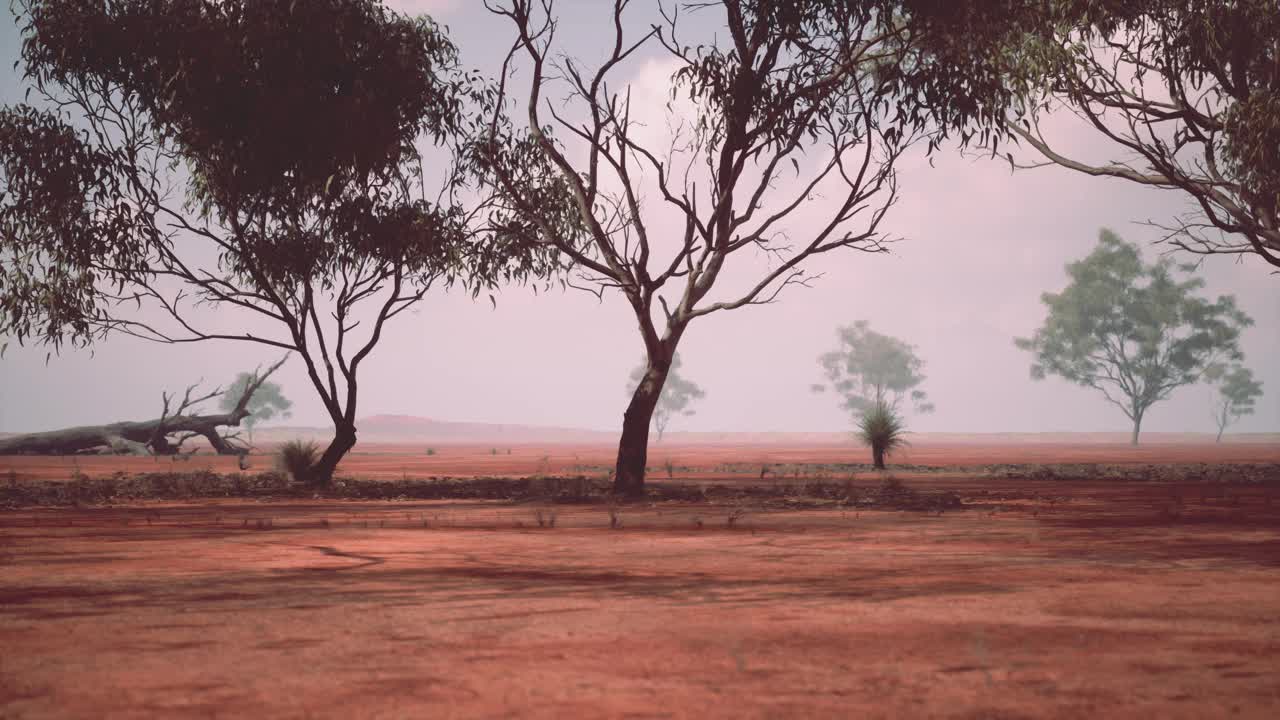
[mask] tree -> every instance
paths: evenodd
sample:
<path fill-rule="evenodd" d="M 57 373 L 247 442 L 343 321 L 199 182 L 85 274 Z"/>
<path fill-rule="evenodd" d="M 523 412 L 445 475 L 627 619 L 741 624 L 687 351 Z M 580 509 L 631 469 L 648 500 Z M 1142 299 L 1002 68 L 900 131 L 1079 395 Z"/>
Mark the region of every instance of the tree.
<path fill-rule="evenodd" d="M 1013 108 L 1019 120 L 1007 127 L 1045 161 L 1021 167 L 1055 165 L 1094 176 L 1118 178 L 1146 186 L 1183 192 L 1192 202 L 1193 210 L 1174 221 L 1155 223 L 1166 231 L 1166 240 L 1179 248 L 1198 254 L 1251 254 L 1280 269 L 1280 72 L 1280 16 L 1274 0 L 1112 0 L 1086 4 L 1047 0 L 1023 0 L 1000 15 L 1002 31 L 986 38 L 1007 53 L 1010 73 L 1040 76 L 1041 93 Z M 1107 143 L 1116 156 L 1108 162 L 1088 162 L 1065 154 L 1041 132 L 1039 118 L 1060 108 L 1077 114 Z"/>
<path fill-rule="evenodd" d="M 254 426 L 259 422 L 266 422 L 277 416 L 287 419 L 291 414 L 292 402 L 283 396 L 281 388 L 276 382 L 261 382 L 246 406 L 248 413 L 241 421 L 248 433 L 250 445 L 252 443 Z M 227 411 L 234 409 L 236 399 L 255 379 L 254 373 L 241 372 L 220 399 L 220 409 Z"/>
<path fill-rule="evenodd" d="M 682 363 L 678 354 L 673 354 L 669 372 L 653 414 L 652 422 L 660 443 L 672 416 L 678 415 L 691 416 L 695 411 L 688 408 L 692 401 L 704 398 L 706 393 L 695 383 L 681 376 L 679 372 Z M 643 362 L 631 372 L 627 393 L 633 395 L 637 387 L 644 379 L 647 369 L 647 362 Z"/>
<path fill-rule="evenodd" d="M 472 223 L 484 202 L 465 207 L 456 198 L 471 169 L 456 164 L 428 173 L 417 143 L 424 140 L 446 149 L 465 123 L 470 91 L 483 95 L 483 84 L 457 72 L 455 48 L 430 18 L 398 16 L 374 0 L 227 0 L 113 0 L 104 4 L 71 0 L 20 1 L 25 76 L 45 107 L 21 105 L 0 109 L 0 331 L 22 342 L 85 345 L 113 333 L 164 343 L 232 340 L 298 352 L 336 432 L 308 479 L 323 484 L 355 442 L 359 368 L 379 342 L 387 322 L 414 306 L 432 286 L 468 283 L 474 293 L 496 282 L 542 272 L 537 250 L 522 250 L 506 235 L 485 232 Z"/>
<path fill-rule="evenodd" d="M 840 348 L 821 355 L 819 361 L 833 390 L 841 395 L 843 408 L 855 417 L 883 404 L 897 411 L 908 398 L 917 412 L 928 413 L 934 410 L 933 404 L 928 401 L 926 393 L 917 387 L 926 379 L 922 372 L 925 363 L 916 355 L 915 347 L 898 339 L 872 331 L 867 321 L 857 321 L 852 325 L 836 330 Z M 826 385 L 811 386 L 817 392 L 825 391 Z"/>
<path fill-rule="evenodd" d="M 267 379 L 286 361 L 287 355 L 264 371 L 258 370 L 246 375 L 247 381 L 224 391 L 220 387 L 202 395 L 198 383 L 188 386 L 181 400 L 174 405 L 177 396 L 162 392 L 162 412 L 159 418 L 147 421 L 120 422 L 95 426 L 83 426 L 0 439 L 0 454 L 68 454 L 106 450 L 116 453 L 166 455 L 178 455 L 184 442 L 194 437 L 204 437 L 218 454 L 244 456 L 248 449 L 235 433 L 221 433 L 218 428 L 236 426 L 249 416 L 257 393 L 267 384 Z M 202 415 L 194 412 L 201 403 L 220 396 L 224 414 Z"/>
<path fill-rule="evenodd" d="M 1167 398 L 1176 388 L 1199 381 L 1206 371 L 1220 362 L 1242 360 L 1239 333 L 1253 321 L 1237 307 L 1233 296 L 1220 296 L 1213 302 L 1196 295 L 1205 283 L 1199 278 L 1180 279 L 1179 272 L 1191 269 L 1175 265 L 1166 256 L 1151 265 L 1144 264 L 1138 248 L 1105 228 L 1095 249 L 1083 259 L 1066 265 L 1071 282 L 1062 292 L 1041 295 L 1049 316 L 1032 337 L 1015 339 L 1017 347 L 1034 353 L 1031 377 L 1040 380 L 1051 374 L 1102 393 L 1108 402 L 1119 407 L 1133 423 L 1131 443 L 1137 445 L 1143 417 L 1152 405 Z"/>
<path fill-rule="evenodd" d="M 598 294 L 617 291 L 627 300 L 644 344 L 646 367 L 623 417 L 614 488 L 619 494 L 642 494 L 650 426 L 679 343 L 693 321 L 724 311 L 773 302 L 786 288 L 808 285 L 814 278 L 805 263 L 833 251 L 883 252 L 890 240 L 880 225 L 897 198 L 896 160 L 922 135 L 935 144 L 949 130 L 1003 118 L 1003 97 L 968 85 L 973 77 L 915 54 L 916 35 L 894 2 L 845 3 L 828 0 L 724 0 L 672 8 L 644 32 L 628 35 L 624 18 L 627 0 L 613 2 L 609 50 L 596 69 L 556 54 L 553 1 L 506 0 L 490 10 L 509 20 L 517 35 L 505 63 L 491 122 L 476 147 L 504 203 L 498 223 L 556 250 L 576 271 L 568 282 Z M 656 49 L 675 66 L 666 113 L 670 137 L 655 141 L 638 114 L 663 108 L 632 106 L 629 86 L 617 77 L 646 49 Z M 685 41 L 686 16 L 714 13 L 713 26 L 725 28 L 695 45 Z M 768 258 L 771 264 L 733 293 L 723 286 L 751 254 Z M 518 70 L 528 74 L 522 124 L 509 119 L 505 113 Z M 563 189 L 567 202 L 551 202 L 528 186 Z M 663 217 L 674 217 L 675 232 L 660 230 Z"/>
<path fill-rule="evenodd" d="M 1262 385 L 1260 381 L 1256 381 L 1251 370 L 1240 365 L 1228 366 L 1217 365 L 1206 371 L 1206 379 L 1218 387 L 1219 397 L 1213 415 L 1218 430 L 1216 442 L 1221 442 L 1221 438 L 1227 427 L 1245 415 L 1253 414 L 1256 399 L 1262 395 Z"/>
<path fill-rule="evenodd" d="M 859 436 L 872 448 L 874 467 L 883 470 L 886 455 L 903 442 L 901 436 L 905 429 L 902 413 L 903 402 L 909 399 L 917 413 L 929 413 L 935 409 L 925 392 L 918 388 L 925 379 L 923 372 L 924 363 L 916 354 L 915 347 L 898 339 L 872 331 L 867 321 L 859 321 L 837 330 L 840 347 L 822 355 L 819 359 L 831 388 L 842 397 L 841 403 L 859 429 Z M 816 384 L 811 387 L 815 392 L 824 392 L 828 385 Z"/>

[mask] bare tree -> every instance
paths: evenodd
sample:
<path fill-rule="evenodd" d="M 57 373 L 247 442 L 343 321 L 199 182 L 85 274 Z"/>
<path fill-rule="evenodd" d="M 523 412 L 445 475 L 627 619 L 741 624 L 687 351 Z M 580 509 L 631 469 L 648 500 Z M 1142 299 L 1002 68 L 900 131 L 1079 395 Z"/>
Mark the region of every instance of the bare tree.
<path fill-rule="evenodd" d="M 700 12 L 723 12 L 724 35 L 697 45 L 685 44 L 680 34 L 687 11 L 663 8 L 660 22 L 632 36 L 626 29 L 627 0 L 612 3 L 611 49 L 595 70 L 556 52 L 556 18 L 552 0 L 510 0 L 489 9 L 510 21 L 518 37 L 508 53 L 484 149 L 504 202 L 509 225 L 558 250 L 577 270 L 569 283 L 596 293 L 619 292 L 631 306 L 645 350 L 646 365 L 625 412 L 616 466 L 615 492 L 642 493 L 651 419 L 680 341 L 693 321 L 719 312 L 774 302 L 787 287 L 808 285 L 816 276 L 805 270 L 804 262 L 833 251 L 882 252 L 888 241 L 880 225 L 897 198 L 896 162 L 918 136 L 907 121 L 896 121 L 884 102 L 900 55 L 901 35 L 878 15 L 837 3 L 739 1 L 694 4 Z M 674 62 L 667 143 L 647 142 L 627 85 L 618 78 L 639 54 L 653 51 Z M 770 265 L 738 292 L 727 292 L 722 281 L 731 266 L 743 268 L 751 255 L 767 257 Z M 528 82 L 524 127 L 511 127 L 502 114 L 520 76 Z M 567 189 L 571 204 L 548 202 L 528 186 L 553 187 L 549 177 Z M 665 235 L 653 230 L 661 213 L 674 215 L 679 232 Z M 685 101 L 690 116 L 684 118 L 675 105 Z"/>

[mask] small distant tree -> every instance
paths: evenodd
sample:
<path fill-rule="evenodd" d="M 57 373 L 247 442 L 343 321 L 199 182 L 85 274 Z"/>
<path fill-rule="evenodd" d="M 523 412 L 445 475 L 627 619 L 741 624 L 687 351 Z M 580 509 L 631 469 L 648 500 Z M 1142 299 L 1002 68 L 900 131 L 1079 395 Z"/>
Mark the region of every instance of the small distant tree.
<path fill-rule="evenodd" d="M 1206 373 L 1206 379 L 1217 386 L 1219 393 L 1213 416 L 1218 428 L 1216 441 L 1220 443 L 1223 434 L 1228 426 L 1243 416 L 1253 414 L 1256 399 L 1262 395 L 1262 385 L 1260 381 L 1255 380 L 1251 370 L 1240 365 L 1228 366 L 1218 365 L 1209 369 Z"/>
<path fill-rule="evenodd" d="M 891 451 L 905 442 L 902 436 L 905 431 L 902 406 L 908 399 L 917 413 L 929 413 L 935 408 L 919 387 L 925 379 L 923 372 L 924 363 L 916 354 L 914 346 L 903 341 L 871 330 L 867 321 L 859 321 L 836 332 L 841 346 L 836 350 L 823 354 L 819 359 L 832 389 L 841 396 L 841 405 L 851 416 L 859 431 L 859 436 L 872 448 L 874 465 L 878 470 L 885 467 L 885 458 Z M 811 387 L 815 392 L 824 392 L 828 385 L 816 384 Z"/>
<path fill-rule="evenodd" d="M 832 389 L 841 395 L 843 408 L 857 417 L 881 403 L 898 411 L 904 400 L 910 399 L 917 412 L 928 413 L 934 409 L 925 392 L 917 388 L 926 379 L 922 372 L 925 363 L 915 354 L 915 347 L 903 341 L 871 330 L 866 320 L 838 329 L 839 349 L 823 354 L 819 359 Z M 827 385 L 818 384 L 811 387 L 816 392 L 826 391 Z"/>
<path fill-rule="evenodd" d="M 292 402 L 282 395 L 280 384 L 268 381 L 262 383 L 252 395 L 247 405 L 248 414 L 241 421 L 248 433 L 250 445 L 253 440 L 253 429 L 258 422 L 266 422 L 276 417 L 289 418 Z M 225 411 L 235 410 L 237 400 L 255 379 L 254 374 L 242 371 L 236 378 L 227 391 L 221 396 L 220 408 Z"/>
<path fill-rule="evenodd" d="M 696 412 L 689 407 L 692 402 L 704 398 L 706 393 L 695 383 L 681 376 L 679 372 L 682 363 L 678 354 L 673 356 L 667 379 L 653 413 L 652 423 L 660 442 L 672 417 L 680 415 L 691 416 Z M 637 387 L 643 380 L 647 371 L 647 362 L 643 362 L 631 372 L 627 393 L 634 394 Z"/>
<path fill-rule="evenodd" d="M 1050 311 L 1044 325 L 1030 338 L 1018 338 L 1015 345 L 1036 355 L 1030 372 L 1034 380 L 1052 374 L 1101 392 L 1107 401 L 1120 408 L 1133 423 L 1131 443 L 1137 445 L 1142 422 L 1147 410 L 1179 387 L 1197 382 L 1219 362 L 1240 362 L 1239 334 L 1253 321 L 1237 307 L 1234 296 L 1224 295 L 1212 302 L 1196 295 L 1205 283 L 1199 278 L 1180 279 L 1179 274 L 1192 270 L 1164 258 L 1151 265 L 1144 264 L 1138 248 L 1109 230 L 1103 229 L 1097 247 L 1084 259 L 1066 265 L 1072 282 L 1060 293 L 1045 293 L 1041 299 Z"/>

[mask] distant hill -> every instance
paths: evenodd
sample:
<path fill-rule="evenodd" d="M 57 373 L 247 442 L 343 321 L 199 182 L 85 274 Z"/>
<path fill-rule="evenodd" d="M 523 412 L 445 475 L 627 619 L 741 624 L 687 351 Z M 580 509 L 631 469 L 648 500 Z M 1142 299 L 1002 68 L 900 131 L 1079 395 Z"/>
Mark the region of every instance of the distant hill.
<path fill-rule="evenodd" d="M 616 433 L 571 428 L 489 423 L 455 422 L 405 415 L 376 415 L 357 420 L 359 442 L 397 442 L 476 443 L 496 442 L 509 444 L 558 443 L 592 444 L 616 442 Z M 255 440 L 262 442 L 282 441 L 295 437 L 327 437 L 330 432 L 327 428 L 301 427 L 263 427 L 255 432 Z"/>

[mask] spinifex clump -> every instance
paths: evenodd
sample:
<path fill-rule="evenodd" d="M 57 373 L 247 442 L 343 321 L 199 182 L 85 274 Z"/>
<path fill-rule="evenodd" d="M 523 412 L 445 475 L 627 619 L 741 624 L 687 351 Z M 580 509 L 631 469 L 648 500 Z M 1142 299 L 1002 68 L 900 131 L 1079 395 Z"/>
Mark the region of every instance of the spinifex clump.
<path fill-rule="evenodd" d="M 861 440 L 872 449 L 874 468 L 885 469 L 885 458 L 897 449 L 906 444 L 905 427 L 900 416 L 890 405 L 881 402 L 874 405 L 862 415 L 858 422 L 858 434 Z"/>

